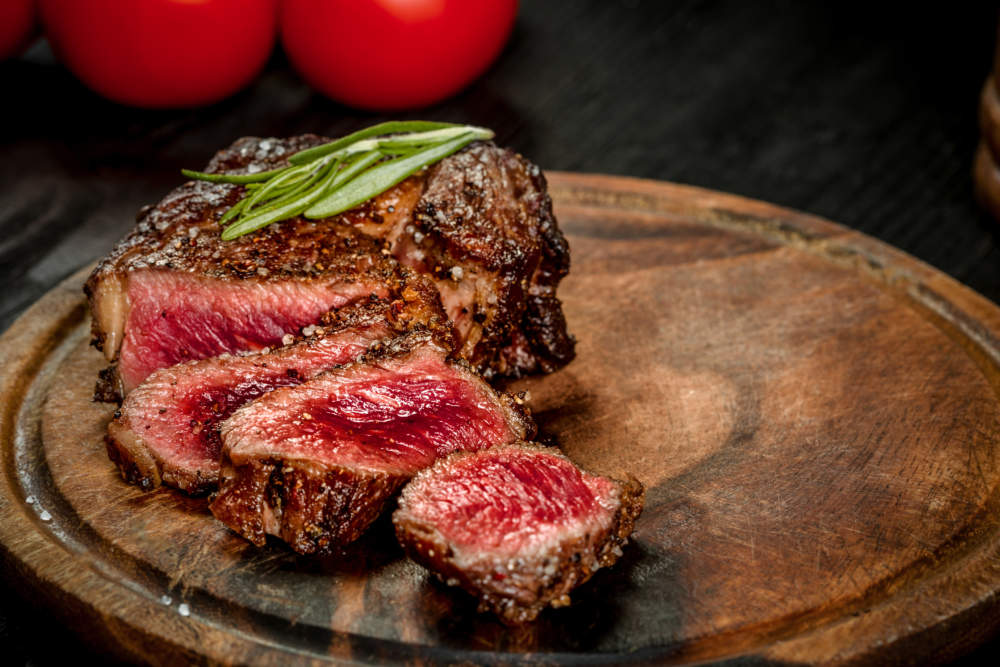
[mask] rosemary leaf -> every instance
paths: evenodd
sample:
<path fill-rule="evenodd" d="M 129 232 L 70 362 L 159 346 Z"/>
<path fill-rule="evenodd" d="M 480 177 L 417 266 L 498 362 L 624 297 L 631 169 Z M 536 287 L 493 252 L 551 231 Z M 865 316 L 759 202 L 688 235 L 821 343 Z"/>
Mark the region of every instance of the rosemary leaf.
<path fill-rule="evenodd" d="M 296 179 L 308 175 L 309 172 L 315 169 L 309 165 L 304 165 L 302 166 L 288 169 L 283 173 L 275 177 L 264 184 L 251 195 L 246 205 L 247 212 L 253 209 L 256 205 L 265 200 L 274 192 L 278 197 L 296 186 Z"/>
<path fill-rule="evenodd" d="M 382 157 L 378 151 L 370 151 L 339 172 L 336 177 L 330 184 L 322 183 L 316 184 L 314 188 L 289 202 L 283 205 L 271 207 L 244 215 L 239 221 L 226 228 L 221 235 L 222 240 L 231 240 L 243 235 L 256 231 L 275 222 L 300 215 L 314 202 L 322 197 L 331 187 L 335 187 L 367 169 Z"/>
<path fill-rule="evenodd" d="M 334 141 L 294 154 L 288 158 L 289 166 L 251 174 L 211 174 L 183 169 L 187 177 L 213 182 L 243 185 L 244 197 L 220 217 L 219 222 L 224 227 L 222 238 L 228 241 L 278 221 L 302 215 L 312 219 L 329 217 L 351 209 L 394 186 L 412 174 L 448 156 L 474 141 L 492 139 L 492 130 L 473 126 L 423 121 L 392 121 L 370 127 Z"/>
<path fill-rule="evenodd" d="M 261 203 L 255 210 L 283 205 L 302 195 L 308 191 L 312 190 L 313 186 L 327 178 L 331 171 L 336 171 L 344 162 L 340 160 L 332 160 L 318 169 L 305 180 L 293 187 L 283 189 L 271 199 L 265 203 Z M 326 183 L 320 183 L 318 187 L 326 187 Z"/>
<path fill-rule="evenodd" d="M 242 184 L 252 183 L 265 181 L 282 173 L 286 169 L 281 168 L 273 170 L 262 171 L 251 174 L 221 174 L 209 173 L 185 169 L 181 170 L 182 174 L 194 180 L 200 180 L 217 183 Z"/>
<path fill-rule="evenodd" d="M 278 221 L 294 217 L 299 214 L 301 206 L 300 200 L 288 204 L 242 217 L 239 221 L 225 228 L 221 235 L 222 240 L 231 240 L 252 232 Z M 319 196 L 318 192 L 315 196 Z"/>
<path fill-rule="evenodd" d="M 246 206 L 248 199 L 244 198 L 225 212 L 218 221 L 220 225 L 225 226 L 229 220 L 240 214 Z"/>
<path fill-rule="evenodd" d="M 298 152 L 289 157 L 288 162 L 294 165 L 305 163 L 315 159 L 335 152 L 362 140 L 382 135 L 401 133 L 419 132 L 457 126 L 450 123 L 423 121 L 389 121 L 360 130 L 335 141 Z"/>
<path fill-rule="evenodd" d="M 318 218 L 329 217 L 353 208 L 397 184 L 420 169 L 456 152 L 476 139 L 474 132 L 468 132 L 443 143 L 424 149 L 407 156 L 393 159 L 376 166 L 350 181 L 304 211 L 304 215 L 309 218 Z"/>
<path fill-rule="evenodd" d="M 355 161 L 338 173 L 334 179 L 329 185 L 325 192 L 327 194 L 349 181 L 376 163 L 382 156 L 378 150 L 372 150 L 356 159 Z"/>
<path fill-rule="evenodd" d="M 379 147 L 384 151 L 400 149 L 405 150 L 426 145 L 430 143 L 439 143 L 471 132 L 475 135 L 475 139 L 487 140 L 493 138 L 494 134 L 491 130 L 483 128 L 474 128 L 470 126 L 457 126 L 438 130 L 404 135 L 397 135 L 388 137 L 379 141 Z"/>
<path fill-rule="evenodd" d="M 320 173 L 315 175 L 313 179 L 302 183 L 291 190 L 257 206 L 252 212 L 246 211 L 241 220 L 247 219 L 251 216 L 258 216 L 272 212 L 277 209 L 288 210 L 293 210 L 288 217 L 299 215 L 309 204 L 323 194 L 328 186 L 327 182 L 320 182 L 324 172 L 328 171 L 331 167 L 335 168 L 340 162 L 330 164 Z M 295 204 L 296 208 L 285 208 L 291 204 Z"/>

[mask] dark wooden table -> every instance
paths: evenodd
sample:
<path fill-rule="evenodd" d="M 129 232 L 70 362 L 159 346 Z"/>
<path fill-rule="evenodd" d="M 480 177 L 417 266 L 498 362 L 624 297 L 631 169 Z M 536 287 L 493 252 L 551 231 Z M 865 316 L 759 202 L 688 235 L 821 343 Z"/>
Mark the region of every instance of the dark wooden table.
<path fill-rule="evenodd" d="M 1000 302 L 1000 225 L 979 210 L 973 199 L 969 170 L 978 136 L 976 112 L 979 90 L 991 64 L 998 20 L 991 7 L 891 11 L 865 3 L 840 3 L 831 8 L 780 1 L 750 8 L 746 3 L 622 1 L 558 3 L 525 1 L 510 45 L 492 69 L 464 93 L 431 109 L 396 116 L 470 122 L 496 128 L 499 143 L 513 146 L 547 169 L 610 173 L 676 181 L 736 193 L 815 213 L 878 237 L 947 272 L 994 301 Z M 277 52 L 262 76 L 249 89 L 213 107 L 188 111 L 139 111 L 116 106 L 92 95 L 59 66 L 42 41 L 20 59 L 0 64 L 0 83 L 5 97 L 0 135 L 0 279 L 7 286 L 0 295 L 0 331 L 58 281 L 100 256 L 133 224 L 135 212 L 181 182 L 180 167 L 201 167 L 215 150 L 242 135 L 341 134 L 384 118 L 339 106 L 309 90 Z M 90 650 L 66 629 L 50 627 L 45 612 L 7 589 L 0 589 L 0 637 L 6 664 L 49 664 L 83 656 Z M 1000 643 L 982 647 L 969 661 L 995 655 Z"/>

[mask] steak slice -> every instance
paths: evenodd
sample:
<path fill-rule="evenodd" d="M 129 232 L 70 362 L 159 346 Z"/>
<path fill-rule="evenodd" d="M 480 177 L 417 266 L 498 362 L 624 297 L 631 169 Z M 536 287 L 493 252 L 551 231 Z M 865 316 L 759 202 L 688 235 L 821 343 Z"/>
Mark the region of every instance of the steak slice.
<path fill-rule="evenodd" d="M 398 538 L 409 555 L 450 585 L 457 585 L 481 599 L 481 609 L 495 611 L 505 622 L 518 623 L 534 620 L 544 607 L 569 605 L 569 592 L 590 578 L 597 569 L 611 565 L 618 559 L 642 509 L 644 489 L 634 477 L 624 482 L 584 473 L 562 454 L 548 448 L 520 443 L 472 453 L 456 453 L 419 474 L 404 488 L 393 520 Z"/>
<path fill-rule="evenodd" d="M 155 206 L 141 210 L 137 227 L 98 265 L 85 286 L 92 308 L 94 343 L 117 369 L 100 382 L 95 396 L 103 401 L 123 396 L 154 370 L 184 361 L 274 345 L 286 334 L 316 321 L 323 313 L 374 294 L 391 297 L 398 281 L 400 263 L 433 277 L 454 325 L 461 355 L 485 374 L 519 375 L 528 372 L 553 370 L 573 358 L 573 348 L 554 289 L 568 270 L 568 249 L 554 219 L 541 170 L 519 156 L 488 143 L 477 143 L 417 174 L 360 207 L 329 220 L 291 219 L 232 241 L 221 241 L 218 220 L 244 193 L 244 187 L 200 181 L 183 184 Z M 254 172 L 284 166 L 292 153 L 328 141 L 312 134 L 285 139 L 243 138 L 214 156 L 206 172 Z"/>
<path fill-rule="evenodd" d="M 417 280 L 396 301 L 370 299 L 324 315 L 319 327 L 307 327 L 310 337 L 272 351 L 241 356 L 222 356 L 199 360 L 157 370 L 129 394 L 108 428 L 107 451 L 126 479 L 148 490 L 163 483 L 194 494 L 209 492 L 217 486 L 221 444 L 217 426 L 242 405 L 278 387 L 296 385 L 339 364 L 354 361 L 372 345 L 393 338 L 401 332 L 417 328 L 435 331 L 444 344 L 450 343 L 450 330 L 434 287 Z"/>
<path fill-rule="evenodd" d="M 221 521 L 256 545 L 263 545 L 267 534 L 278 536 L 301 554 L 333 550 L 356 539 L 380 514 L 406 480 L 444 454 L 461 450 L 476 450 L 532 436 L 535 425 L 514 397 L 496 392 L 464 362 L 449 360 L 449 350 L 425 331 L 398 338 L 357 363 L 330 371 L 298 386 L 276 390 L 237 410 L 220 428 L 223 446 L 220 488 L 210 510 Z"/>

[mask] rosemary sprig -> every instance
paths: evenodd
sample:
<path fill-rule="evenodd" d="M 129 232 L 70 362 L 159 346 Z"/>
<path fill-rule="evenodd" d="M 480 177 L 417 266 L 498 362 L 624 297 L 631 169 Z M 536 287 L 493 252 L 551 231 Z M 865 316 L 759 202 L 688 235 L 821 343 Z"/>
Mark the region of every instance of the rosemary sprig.
<path fill-rule="evenodd" d="M 182 169 L 184 175 L 193 179 L 242 185 L 247 189 L 242 199 L 223 214 L 219 221 L 224 227 L 221 239 L 232 240 L 278 221 L 302 215 L 311 219 L 330 217 L 351 209 L 387 190 L 421 169 L 437 162 L 474 141 L 492 139 L 493 131 L 481 127 L 424 121 L 392 121 L 373 126 L 325 144 L 298 152 L 288 158 L 289 167 L 250 174 L 212 174 Z"/>

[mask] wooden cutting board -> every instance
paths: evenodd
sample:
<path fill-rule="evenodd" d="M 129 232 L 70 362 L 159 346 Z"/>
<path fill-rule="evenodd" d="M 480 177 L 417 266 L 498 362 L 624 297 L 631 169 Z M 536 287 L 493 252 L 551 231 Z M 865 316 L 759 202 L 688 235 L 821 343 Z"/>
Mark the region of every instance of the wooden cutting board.
<path fill-rule="evenodd" d="M 559 220 L 572 245 L 573 269 L 560 290 L 580 356 L 558 374 L 522 381 L 542 430 L 583 467 L 614 476 L 631 470 L 648 486 L 646 509 L 624 559 L 577 591 L 571 607 L 546 612 L 536 624 L 513 631 L 476 612 L 473 599 L 438 584 L 402 555 L 384 519 L 343 557 L 303 558 L 276 543 L 258 550 L 213 521 L 205 502 L 164 488 L 147 494 L 123 482 L 103 451 L 102 436 L 114 407 L 89 401 L 101 356 L 88 345 L 89 321 L 78 273 L 37 302 L 1 339 L 0 380 L 3 475 L 0 479 L 0 551 L 16 584 L 47 601 L 70 626 L 130 660 L 284 663 L 335 660 L 423 663 L 692 661 L 748 655 L 779 661 L 832 662 L 947 658 L 992 634 L 1000 623 L 1000 454 L 1000 309 L 935 270 L 883 244 L 834 224 L 759 202 L 683 186 L 603 176 L 551 174 L 551 187 Z"/>

